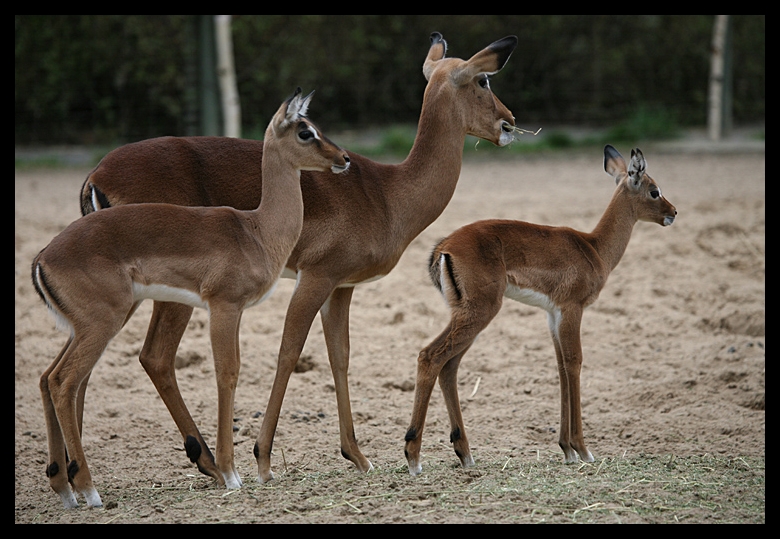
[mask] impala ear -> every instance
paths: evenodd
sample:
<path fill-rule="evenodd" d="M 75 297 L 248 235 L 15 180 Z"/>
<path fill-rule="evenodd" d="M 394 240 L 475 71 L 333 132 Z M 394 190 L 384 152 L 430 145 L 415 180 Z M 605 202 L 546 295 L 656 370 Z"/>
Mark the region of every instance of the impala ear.
<path fill-rule="evenodd" d="M 286 121 L 292 123 L 301 117 L 305 117 L 307 114 L 309 105 L 315 91 L 301 98 L 301 89 L 299 86 L 288 102 L 285 117 Z"/>
<path fill-rule="evenodd" d="M 621 154 L 612 146 L 608 144 L 604 149 L 604 168 L 607 173 L 615 179 L 615 183 L 618 184 L 623 177 L 627 174 L 627 169 L 625 161 Z"/>
<path fill-rule="evenodd" d="M 283 103 L 272 122 L 275 131 L 279 132 L 295 122 L 302 117 L 307 115 L 309 105 L 315 91 L 303 97 L 301 95 L 301 88 L 298 86 L 292 96 Z"/>
<path fill-rule="evenodd" d="M 638 188 L 646 172 L 646 168 L 647 166 L 646 161 L 640 149 L 638 148 L 632 150 L 630 164 L 628 170 L 629 182 L 630 186 L 634 189 Z"/>
<path fill-rule="evenodd" d="M 428 81 L 433 72 L 435 65 L 435 63 L 445 57 L 447 49 L 447 43 L 440 32 L 433 32 L 430 37 L 431 42 L 431 46 L 423 65 L 423 74 Z"/>
<path fill-rule="evenodd" d="M 494 42 L 482 50 L 473 55 L 462 67 L 453 72 L 452 76 L 455 83 L 459 85 L 467 83 L 475 77 L 486 75 L 490 76 L 498 72 L 503 68 L 518 44 L 518 37 L 511 35 Z"/>

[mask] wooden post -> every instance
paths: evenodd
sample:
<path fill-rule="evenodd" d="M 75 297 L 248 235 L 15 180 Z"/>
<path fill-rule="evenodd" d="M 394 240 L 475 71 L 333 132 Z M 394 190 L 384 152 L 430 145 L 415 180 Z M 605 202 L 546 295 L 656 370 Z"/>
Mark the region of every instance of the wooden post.
<path fill-rule="evenodd" d="M 234 64 L 231 29 L 231 15 L 216 15 L 214 16 L 217 58 L 217 72 L 222 106 L 223 130 L 223 136 L 238 138 L 241 134 L 241 118 L 240 101 L 237 87 Z"/>
<path fill-rule="evenodd" d="M 708 101 L 708 133 L 710 139 L 716 141 L 721 139 L 724 134 L 730 130 L 732 122 L 732 85 L 731 44 L 730 17 L 726 15 L 716 15 L 712 40 L 711 61 Z"/>

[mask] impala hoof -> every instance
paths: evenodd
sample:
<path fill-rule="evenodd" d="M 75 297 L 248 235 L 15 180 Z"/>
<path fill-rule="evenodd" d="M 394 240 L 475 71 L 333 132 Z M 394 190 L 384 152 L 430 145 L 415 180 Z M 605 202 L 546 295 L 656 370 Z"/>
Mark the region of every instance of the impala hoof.
<path fill-rule="evenodd" d="M 103 504 L 101 498 L 96 489 L 92 488 L 88 488 L 83 494 L 86 500 L 88 507 L 93 507 L 102 508 Z"/>
<path fill-rule="evenodd" d="M 226 474 L 224 473 L 222 474 L 225 484 L 226 489 L 240 489 L 242 486 L 242 482 L 238 473 L 234 471 Z"/>
<path fill-rule="evenodd" d="M 68 491 L 59 493 L 62 502 L 65 509 L 77 508 L 79 504 L 74 493 L 68 488 Z"/>
<path fill-rule="evenodd" d="M 268 474 L 259 474 L 257 478 L 258 482 L 262 484 L 269 482 L 275 479 L 275 476 L 273 472 L 270 471 L 266 473 Z"/>
<path fill-rule="evenodd" d="M 463 468 L 468 468 L 473 467 L 475 466 L 475 462 L 472 456 L 470 454 L 460 459 Z"/>
<path fill-rule="evenodd" d="M 420 462 L 416 461 L 409 461 L 408 464 L 408 468 L 410 475 L 415 476 L 419 475 L 422 471 L 422 467 Z"/>

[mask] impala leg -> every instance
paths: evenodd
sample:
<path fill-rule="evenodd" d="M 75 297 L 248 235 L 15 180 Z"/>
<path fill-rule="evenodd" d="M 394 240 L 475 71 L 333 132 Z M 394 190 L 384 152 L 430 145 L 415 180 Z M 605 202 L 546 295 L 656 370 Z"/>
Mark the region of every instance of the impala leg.
<path fill-rule="evenodd" d="M 254 449 L 254 454 L 258 464 L 258 480 L 262 483 L 272 480 L 274 476 L 271 470 L 270 458 L 275 434 L 287 385 L 304 346 L 306 338 L 316 315 L 334 288 L 330 280 L 312 278 L 301 271 L 298 283 L 291 298 L 286 315 L 275 376 L 262 425 Z"/>
<path fill-rule="evenodd" d="M 200 472 L 212 477 L 221 484 L 225 481 L 217 467 L 213 456 L 197 427 L 185 404 L 178 387 L 175 371 L 175 359 L 177 350 L 194 308 L 183 304 L 155 301 L 153 311 L 144 345 L 139 358 L 142 365 L 154 385 L 176 424 L 182 436 L 188 458 L 197 465 Z"/>
<path fill-rule="evenodd" d="M 506 281 L 500 270 L 483 272 L 467 283 L 448 281 L 445 295 L 451 308 L 451 317 L 447 327 L 418 356 L 417 378 L 411 423 L 405 437 L 405 453 L 410 474 L 415 475 L 421 473 L 420 452 L 424 423 L 432 390 L 438 376 L 446 403 L 451 427 L 451 441 L 462 465 L 466 467 L 473 465 L 473 460 L 465 433 L 457 390 L 457 372 L 461 360 L 481 331 L 486 328 L 501 308 Z M 471 290 L 478 290 L 479 294 L 470 293 Z"/>
<path fill-rule="evenodd" d="M 242 483 L 234 463 L 233 432 L 233 423 L 235 394 L 240 367 L 239 345 L 238 334 L 241 316 L 241 310 L 231 305 L 225 306 L 212 304 L 210 306 L 210 333 L 214 358 L 218 392 L 218 415 L 216 453 L 216 463 L 226 487 L 230 489 L 240 488 Z"/>
<path fill-rule="evenodd" d="M 470 345 L 471 341 L 463 343 L 457 351 L 452 340 L 456 333 L 454 329 L 457 325 L 452 320 L 442 333 L 418 354 L 417 375 L 413 408 L 411 421 L 405 437 L 405 448 L 404 453 L 407 460 L 410 475 L 418 475 L 422 470 L 420 458 L 420 453 L 425 420 L 432 392 L 439 374 L 446 363 Z"/>
<path fill-rule="evenodd" d="M 48 463 L 46 469 L 46 474 L 49 479 L 51 488 L 59 495 L 66 509 L 77 507 L 78 503 L 69 483 L 67 473 L 67 454 L 64 440 L 49 386 L 49 378 L 52 372 L 59 364 L 63 356 L 72 344 L 74 338 L 70 337 L 52 364 L 45 370 L 40 379 L 40 386 L 47 431 L 48 453 Z M 78 429 L 81 431 L 81 424 Z"/>
<path fill-rule="evenodd" d="M 490 322 L 492 316 L 474 319 L 468 310 L 464 310 L 467 320 L 455 313 L 447 327 L 439 336 L 420 352 L 418 359 L 417 376 L 414 402 L 410 426 L 405 437 L 405 453 L 410 474 L 415 475 L 421 473 L 420 453 L 424 424 L 430 399 L 437 378 L 448 363 L 443 387 L 452 429 L 451 440 L 455 438 L 455 429 L 462 429 L 458 437 L 463 437 L 464 444 L 459 441 L 455 446 L 456 452 L 461 451 L 463 455 L 458 455 L 463 465 L 468 466 L 473 462 L 462 425 L 456 390 L 456 375 L 460 360 L 481 330 Z M 494 316 L 500 307 L 495 308 Z"/>
<path fill-rule="evenodd" d="M 59 424 L 69 460 L 67 467 L 67 476 L 75 491 L 85 497 L 88 506 L 101 507 L 103 502 L 94 486 L 81 441 L 81 429 L 79 425 L 79 395 L 85 382 L 110 340 L 121 329 L 121 320 L 114 325 L 108 316 L 102 327 L 91 326 L 89 333 L 83 334 L 77 330 L 72 340 L 53 369 L 48 374 L 48 390 Z M 57 478 L 58 473 L 49 478 L 52 486 L 60 495 L 66 507 L 72 507 L 71 502 L 62 488 L 62 478 Z M 47 410 L 47 432 L 51 432 L 56 429 L 55 425 L 48 425 L 52 421 Z"/>
<path fill-rule="evenodd" d="M 465 349 L 446 362 L 440 372 L 438 378 L 448 412 L 451 427 L 450 438 L 454 450 L 464 468 L 474 466 L 474 462 L 466 434 L 459 400 L 457 382 L 457 372 L 462 358 L 471 346 L 470 343 Z"/>
<path fill-rule="evenodd" d="M 564 453 L 566 463 L 576 463 L 578 454 L 582 461 L 593 462 L 594 458 L 585 445 L 582 426 L 580 384 L 581 367 L 583 359 L 580 336 L 580 328 L 582 311 L 578 309 L 573 309 L 558 316 L 552 315 L 548 317 L 556 352 L 561 390 L 561 422 L 559 438 L 559 444 Z"/>
<path fill-rule="evenodd" d="M 82 432 L 85 395 L 91 373 L 91 371 L 84 380 L 80 386 L 77 397 L 77 410 L 78 424 L 79 432 Z"/>
<path fill-rule="evenodd" d="M 370 472 L 374 468 L 359 449 L 354 432 L 348 384 L 348 373 L 350 346 L 349 335 L 349 312 L 353 287 L 335 288 L 330 297 L 325 303 L 320 310 L 327 350 L 335 385 L 340 432 L 341 453 L 343 457 L 353 462 L 361 472 Z"/>

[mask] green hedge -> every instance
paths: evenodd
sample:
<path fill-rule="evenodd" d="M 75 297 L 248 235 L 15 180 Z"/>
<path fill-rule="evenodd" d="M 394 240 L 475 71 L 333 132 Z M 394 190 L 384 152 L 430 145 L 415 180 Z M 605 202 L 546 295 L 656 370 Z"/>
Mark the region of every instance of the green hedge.
<path fill-rule="evenodd" d="M 618 124 L 641 107 L 662 111 L 681 125 L 705 125 L 710 51 L 714 16 L 522 16 L 518 15 L 442 16 L 359 15 L 331 16 L 234 16 L 232 25 L 244 137 L 260 138 L 271 114 L 295 86 L 317 91 L 311 114 L 326 129 L 356 128 L 417 121 L 425 82 L 421 69 L 432 31 L 441 31 L 449 45 L 449 55 L 466 58 L 498 38 L 511 34 L 517 35 L 520 43 L 504 70 L 493 78 L 492 88 L 516 116 L 518 125 L 533 128 L 564 123 L 603 126 Z M 198 134 L 198 16 L 15 16 L 15 144 L 51 143 L 118 144 L 155 136 Z M 765 15 L 734 15 L 733 19 L 734 123 L 765 121 Z"/>

